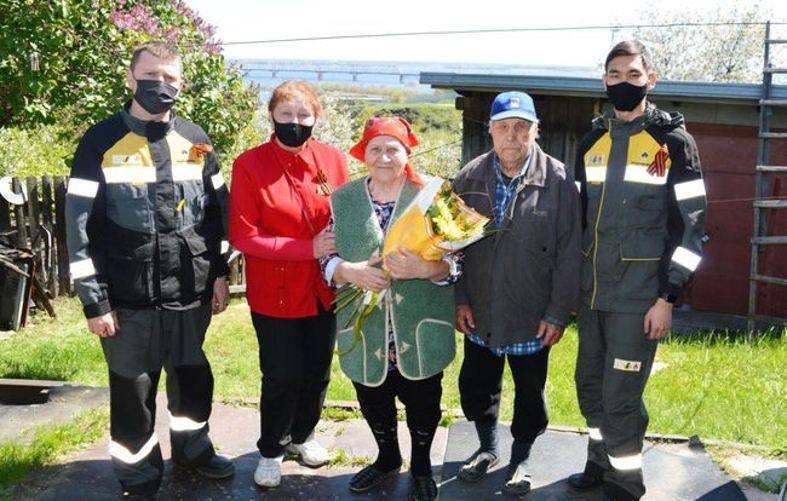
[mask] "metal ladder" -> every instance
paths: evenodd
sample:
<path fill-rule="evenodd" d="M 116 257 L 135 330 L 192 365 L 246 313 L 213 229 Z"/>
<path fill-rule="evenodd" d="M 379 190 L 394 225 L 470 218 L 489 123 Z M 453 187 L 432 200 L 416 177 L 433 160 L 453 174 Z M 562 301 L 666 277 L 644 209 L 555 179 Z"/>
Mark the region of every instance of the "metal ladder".
<path fill-rule="evenodd" d="M 787 99 L 774 99 L 773 78 L 774 74 L 787 74 L 787 68 L 774 68 L 771 58 L 771 45 L 787 44 L 787 39 L 778 39 L 770 37 L 771 27 L 768 21 L 765 29 L 762 95 L 760 102 L 760 123 L 755 185 L 756 192 L 753 204 L 754 219 L 751 255 L 748 319 L 748 331 L 753 334 L 758 322 L 787 325 L 787 319 L 759 314 L 757 302 L 758 285 L 763 284 L 776 284 L 787 288 L 787 277 L 775 277 L 760 269 L 760 255 L 766 246 L 777 245 L 787 245 L 787 235 L 768 235 L 767 212 L 772 210 L 787 209 L 787 199 L 768 197 L 772 175 L 783 173 L 787 173 L 787 165 L 773 165 L 770 151 L 771 141 L 787 141 L 787 132 L 771 132 L 771 119 L 775 108 L 787 108 Z"/>

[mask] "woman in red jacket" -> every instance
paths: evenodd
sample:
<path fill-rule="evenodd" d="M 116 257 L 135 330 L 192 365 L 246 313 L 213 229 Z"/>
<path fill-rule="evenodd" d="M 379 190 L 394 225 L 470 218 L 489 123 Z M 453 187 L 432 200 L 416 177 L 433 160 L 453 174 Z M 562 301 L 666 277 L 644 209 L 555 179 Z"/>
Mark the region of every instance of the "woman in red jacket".
<path fill-rule="evenodd" d="M 269 141 L 241 154 L 233 164 L 230 204 L 229 238 L 235 248 L 244 253 L 248 301 L 259 345 L 259 362 L 262 375 L 260 407 L 260 438 L 257 445 L 261 455 L 254 477 L 255 484 L 264 487 L 276 487 L 281 481 L 281 465 L 285 451 L 297 455 L 309 466 L 319 466 L 328 461 L 328 453 L 314 438 L 314 429 L 319 419 L 329 380 L 336 320 L 331 305 L 335 293 L 322 280 L 316 258 L 335 252 L 334 234 L 324 231 L 330 215 L 330 193 L 347 180 L 346 158 L 342 152 L 311 137 L 312 130 L 323 112 L 315 91 L 304 81 L 286 81 L 273 90 L 268 109 L 275 131 Z"/>

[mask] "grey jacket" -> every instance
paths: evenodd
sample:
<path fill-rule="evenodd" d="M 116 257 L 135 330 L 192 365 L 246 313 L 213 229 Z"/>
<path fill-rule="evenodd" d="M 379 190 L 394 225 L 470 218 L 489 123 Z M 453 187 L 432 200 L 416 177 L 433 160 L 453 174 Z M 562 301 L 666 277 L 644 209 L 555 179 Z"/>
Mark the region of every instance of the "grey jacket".
<path fill-rule="evenodd" d="M 618 120 L 610 113 L 593 121 L 593 129 L 583 139 L 578 150 L 576 171 L 583 199 L 585 230 L 582 251 L 584 255 L 581 278 L 581 304 L 591 309 L 614 312 L 643 313 L 653 306 L 661 293 L 678 298 L 690 276 L 700 263 L 707 205 L 699 155 L 694 139 L 685 129 L 683 117 L 677 113 L 669 114 L 649 104 L 646 113 L 629 122 Z"/>
<path fill-rule="evenodd" d="M 524 342 L 535 337 L 540 320 L 547 316 L 565 324 L 571 311 L 576 309 L 578 301 L 581 255 L 581 215 L 579 194 L 573 182 L 567 178 L 564 165 L 534 145 L 533 158 L 522 182 L 506 210 L 506 219 L 503 227 L 494 229 L 494 233 L 465 249 L 464 273 L 456 286 L 456 305 L 468 304 L 472 309 L 478 335 L 487 342 L 489 348 Z M 496 188 L 496 176 L 494 170 L 494 152 L 490 151 L 474 159 L 464 166 L 454 181 L 454 189 L 465 202 L 494 221 L 493 213 Z"/>

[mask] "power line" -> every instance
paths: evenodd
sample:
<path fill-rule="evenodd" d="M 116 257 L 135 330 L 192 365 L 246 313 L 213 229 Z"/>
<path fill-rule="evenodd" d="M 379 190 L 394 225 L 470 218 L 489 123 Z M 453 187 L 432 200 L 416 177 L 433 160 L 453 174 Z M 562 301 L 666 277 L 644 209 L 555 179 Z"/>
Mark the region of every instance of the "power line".
<path fill-rule="evenodd" d="M 282 43 L 361 39 L 418 36 L 470 35 L 479 34 L 491 34 L 535 32 L 584 31 L 656 28 L 699 27 L 716 26 L 764 26 L 766 22 L 688 22 L 684 23 L 671 23 L 612 25 L 539 27 L 508 28 L 461 30 L 374 33 L 291 38 L 259 40 L 221 42 L 213 45 L 248 45 Z M 771 26 L 787 25 L 787 22 L 780 21 L 778 22 L 771 22 Z"/>

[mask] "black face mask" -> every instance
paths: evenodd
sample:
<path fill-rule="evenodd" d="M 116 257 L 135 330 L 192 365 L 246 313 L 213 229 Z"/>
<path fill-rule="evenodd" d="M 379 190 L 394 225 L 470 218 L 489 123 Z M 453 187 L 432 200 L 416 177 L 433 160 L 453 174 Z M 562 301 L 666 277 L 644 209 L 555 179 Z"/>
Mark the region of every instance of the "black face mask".
<path fill-rule="evenodd" d="M 176 101 L 179 90 L 163 81 L 155 80 L 136 80 L 137 84 L 134 99 L 144 110 L 153 115 L 158 115 L 167 112 L 172 108 Z"/>
<path fill-rule="evenodd" d="M 624 111 L 628 112 L 634 110 L 647 95 L 647 85 L 638 86 L 625 82 L 607 86 L 606 91 L 610 101 L 615 109 L 619 111 Z"/>
<path fill-rule="evenodd" d="M 283 144 L 289 147 L 300 147 L 311 137 L 313 126 L 306 126 L 295 123 L 287 123 L 285 124 L 279 123 L 274 120 L 274 131 L 277 139 Z"/>

